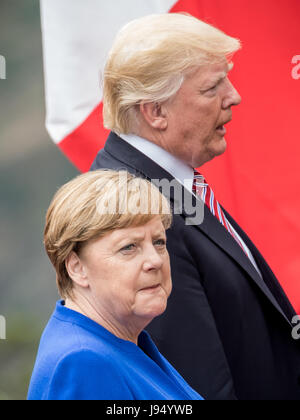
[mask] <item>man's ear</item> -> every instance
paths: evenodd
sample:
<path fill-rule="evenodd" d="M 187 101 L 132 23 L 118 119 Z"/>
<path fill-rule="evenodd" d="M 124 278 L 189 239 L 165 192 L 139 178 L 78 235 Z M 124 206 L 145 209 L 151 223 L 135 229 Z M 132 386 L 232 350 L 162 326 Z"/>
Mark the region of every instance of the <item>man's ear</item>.
<path fill-rule="evenodd" d="M 157 102 L 141 102 L 140 107 L 140 113 L 151 128 L 162 131 L 166 130 L 166 129 L 168 125 L 167 113 L 164 105 Z"/>
<path fill-rule="evenodd" d="M 81 287 L 86 288 L 89 286 L 88 279 L 86 274 L 86 270 L 81 260 L 77 254 L 73 251 L 67 258 L 65 262 L 65 266 L 69 276 L 75 284 L 76 284 Z"/>

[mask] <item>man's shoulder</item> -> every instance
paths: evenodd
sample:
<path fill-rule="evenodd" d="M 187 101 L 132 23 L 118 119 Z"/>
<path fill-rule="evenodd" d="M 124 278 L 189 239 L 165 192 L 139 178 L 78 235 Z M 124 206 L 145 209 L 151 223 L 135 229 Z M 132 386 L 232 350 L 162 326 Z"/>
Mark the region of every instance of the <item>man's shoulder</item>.
<path fill-rule="evenodd" d="M 120 171 L 124 170 L 129 172 L 133 174 L 134 175 L 141 175 L 138 168 L 136 168 L 120 160 L 116 157 L 109 153 L 104 149 L 103 149 L 98 152 L 98 153 L 90 169 L 90 171 L 94 171 L 102 169 L 109 169 L 117 171 Z"/>
<path fill-rule="evenodd" d="M 115 169 L 115 167 L 118 167 L 121 163 L 120 161 L 110 154 L 103 148 L 98 153 L 90 169 L 92 171 L 105 168 L 108 169 Z"/>

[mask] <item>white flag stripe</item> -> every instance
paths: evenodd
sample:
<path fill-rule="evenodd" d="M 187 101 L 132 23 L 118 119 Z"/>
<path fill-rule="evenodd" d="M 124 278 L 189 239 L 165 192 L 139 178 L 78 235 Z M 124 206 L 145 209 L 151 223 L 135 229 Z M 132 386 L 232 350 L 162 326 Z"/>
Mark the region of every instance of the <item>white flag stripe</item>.
<path fill-rule="evenodd" d="M 102 100 L 102 93 L 100 89 L 100 74 L 103 69 L 107 54 L 118 31 L 124 24 L 134 19 L 148 14 L 168 12 L 176 2 L 176 0 L 71 0 L 41 0 L 41 17 L 43 36 L 43 44 L 45 79 L 46 109 L 46 125 L 50 135 L 57 144 L 79 126 Z"/>

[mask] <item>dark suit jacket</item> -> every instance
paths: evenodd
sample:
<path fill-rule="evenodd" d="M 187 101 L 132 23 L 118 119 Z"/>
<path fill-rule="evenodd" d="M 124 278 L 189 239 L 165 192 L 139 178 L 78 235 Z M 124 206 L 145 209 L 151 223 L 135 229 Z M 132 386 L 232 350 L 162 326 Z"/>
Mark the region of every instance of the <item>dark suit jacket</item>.
<path fill-rule="evenodd" d="M 280 285 L 264 259 L 249 238 L 225 210 L 228 219 L 250 249 L 262 274 L 263 280 L 237 243 L 205 206 L 204 222 L 197 226 L 187 226 L 185 222 L 186 214 L 174 215 L 173 225 L 167 232 L 168 246 L 171 262 L 173 289 L 166 312 L 151 323 L 147 329 L 163 354 L 183 376 L 192 387 L 207 399 L 300 399 L 300 343 L 291 338 L 292 326 L 291 321 L 295 313 Z M 107 168 L 116 170 L 125 169 L 134 174 L 150 179 L 174 179 L 171 175 L 150 159 L 111 132 L 104 149 L 100 151 L 91 169 Z"/>

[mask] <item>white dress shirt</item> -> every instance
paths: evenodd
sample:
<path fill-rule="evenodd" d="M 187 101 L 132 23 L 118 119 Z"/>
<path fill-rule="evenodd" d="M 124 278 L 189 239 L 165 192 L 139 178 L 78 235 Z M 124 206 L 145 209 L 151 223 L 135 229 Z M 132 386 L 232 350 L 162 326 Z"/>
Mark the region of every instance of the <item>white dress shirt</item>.
<path fill-rule="evenodd" d="M 194 169 L 170 153 L 159 146 L 147 140 L 136 135 L 130 134 L 129 135 L 121 134 L 120 137 L 127 142 L 132 146 L 137 149 L 173 176 L 179 182 L 183 185 L 192 193 L 194 177 Z"/>

